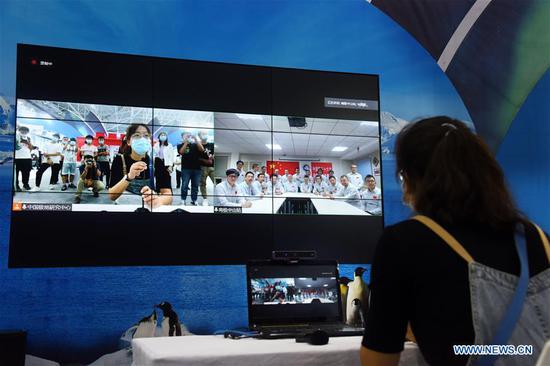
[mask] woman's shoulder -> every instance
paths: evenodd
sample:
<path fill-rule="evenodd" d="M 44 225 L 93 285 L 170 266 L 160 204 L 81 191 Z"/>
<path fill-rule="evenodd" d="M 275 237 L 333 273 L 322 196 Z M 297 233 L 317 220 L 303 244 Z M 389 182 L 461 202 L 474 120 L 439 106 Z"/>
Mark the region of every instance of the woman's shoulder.
<path fill-rule="evenodd" d="M 379 242 L 379 245 L 390 251 L 399 252 L 405 254 L 409 252 L 411 248 L 415 248 L 417 250 L 423 247 L 431 247 L 440 240 L 432 231 L 419 221 L 411 218 L 405 220 L 385 227 Z"/>
<path fill-rule="evenodd" d="M 427 231 L 425 225 L 418 221 L 412 218 L 407 219 L 391 225 L 385 227 L 384 234 L 394 235 L 401 236 L 405 235 L 406 236 L 416 233 L 426 233 Z"/>

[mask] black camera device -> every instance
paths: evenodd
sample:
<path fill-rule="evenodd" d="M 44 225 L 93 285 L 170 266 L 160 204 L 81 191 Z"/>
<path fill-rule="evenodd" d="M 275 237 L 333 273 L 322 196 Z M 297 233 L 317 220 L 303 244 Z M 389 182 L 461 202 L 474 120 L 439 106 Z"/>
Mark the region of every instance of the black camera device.
<path fill-rule="evenodd" d="M 279 251 L 272 251 L 272 259 L 277 260 L 291 260 L 312 259 L 316 259 L 317 255 L 315 250 L 281 250 Z"/>

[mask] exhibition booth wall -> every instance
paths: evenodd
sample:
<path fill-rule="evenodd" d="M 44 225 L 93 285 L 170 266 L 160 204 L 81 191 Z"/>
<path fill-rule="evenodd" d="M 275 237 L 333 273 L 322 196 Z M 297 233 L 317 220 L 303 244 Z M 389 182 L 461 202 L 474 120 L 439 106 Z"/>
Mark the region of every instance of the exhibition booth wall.
<path fill-rule="evenodd" d="M 57 361 L 72 362 L 90 362 L 102 355 L 116 350 L 122 333 L 151 311 L 153 305 L 163 301 L 171 302 L 190 331 L 197 334 L 209 334 L 216 330 L 247 326 L 245 267 L 240 265 L 48 268 L 8 268 L 9 237 L 12 196 L 15 113 L 16 55 L 18 43 L 163 57 L 281 67 L 374 74 L 379 75 L 380 87 L 381 151 L 385 226 L 409 217 L 411 211 L 402 204 L 400 186 L 396 180 L 393 147 L 396 134 L 406 125 L 421 117 L 444 114 L 464 121 L 476 130 L 477 124 L 464 104 L 464 99 L 430 53 L 409 33 L 382 11 L 366 1 L 316 2 L 213 2 L 184 3 L 63 1 L 35 2 L 4 1 L 0 7 L 0 256 L 0 329 L 26 329 L 28 333 L 28 353 Z M 550 228 L 550 212 L 544 203 L 550 201 L 550 106 L 547 102 L 550 94 L 549 60 L 543 67 L 543 77 L 530 85 L 527 98 L 498 139 L 491 133 L 491 144 L 501 164 L 520 208 L 548 232 Z M 63 222 L 54 227 L 42 227 L 39 222 L 31 229 L 78 245 L 78 238 L 64 237 Z M 365 263 L 341 263 L 341 274 L 352 278 L 354 268 Z M 101 235 L 101 222 L 95 222 L 93 232 L 100 241 L 110 240 Z M 362 169 L 371 163 L 371 159 L 354 162 Z M 299 231 L 294 236 L 297 241 L 309 232 Z M 368 236 L 361 227 L 356 227 L 357 235 Z M 239 235 L 253 235 L 255 228 L 250 226 L 250 231 Z M 178 227 L 170 227 L 171 235 L 178 231 Z M 489 130 L 485 121 L 483 131 Z"/>

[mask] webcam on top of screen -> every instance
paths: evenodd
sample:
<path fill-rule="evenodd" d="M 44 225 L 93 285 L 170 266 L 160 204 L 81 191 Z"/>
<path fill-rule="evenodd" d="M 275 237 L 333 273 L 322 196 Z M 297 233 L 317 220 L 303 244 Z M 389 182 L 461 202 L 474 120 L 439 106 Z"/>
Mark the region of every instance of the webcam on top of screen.
<path fill-rule="evenodd" d="M 312 259 L 316 259 L 317 255 L 315 250 L 282 250 L 278 251 L 272 251 L 272 259 L 277 260 L 288 260 L 290 261 L 295 260 Z"/>

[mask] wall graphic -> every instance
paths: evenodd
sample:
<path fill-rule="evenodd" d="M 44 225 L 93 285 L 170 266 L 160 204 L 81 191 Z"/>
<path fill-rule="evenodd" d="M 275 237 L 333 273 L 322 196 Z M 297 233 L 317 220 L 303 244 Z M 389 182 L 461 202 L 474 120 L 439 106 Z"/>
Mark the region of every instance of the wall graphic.
<path fill-rule="evenodd" d="M 504 70 L 518 70 L 510 78 L 499 81 L 494 90 L 519 90 L 518 96 L 511 101 L 513 108 L 498 102 L 488 102 L 485 95 L 479 95 L 479 103 L 487 102 L 490 110 L 495 112 L 499 122 L 485 118 L 465 96 L 466 92 L 449 72 L 459 74 L 468 67 L 460 61 L 452 65 L 446 75 L 434 60 L 432 50 L 409 34 L 382 11 L 365 1 L 293 1 L 251 2 L 238 0 L 229 2 L 209 1 L 185 2 L 121 1 L 117 2 L 69 1 L 28 2 L 3 0 L 0 13 L 0 202 L 0 328 L 21 328 L 29 330 L 28 353 L 62 362 L 90 362 L 102 355 L 117 350 L 119 336 L 137 320 L 151 312 L 152 305 L 164 300 L 170 301 L 192 332 L 199 334 L 246 325 L 245 274 L 242 266 L 59 268 L 8 270 L 7 263 L 13 164 L 12 160 L 15 93 L 15 65 L 16 43 L 25 43 L 156 56 L 300 68 L 380 74 L 382 133 L 382 166 L 385 221 L 387 225 L 406 218 L 411 212 L 401 203 L 401 193 L 394 174 L 395 164 L 392 154 L 395 137 L 402 127 L 420 117 L 444 114 L 472 123 L 484 134 L 494 137 L 509 152 L 500 154 L 501 161 L 517 166 L 510 151 L 520 148 L 523 167 L 537 166 L 550 155 L 548 144 L 541 142 L 542 136 L 535 136 L 538 146 L 529 146 L 527 126 L 549 128 L 540 121 L 532 121 L 530 117 L 543 115 L 548 122 L 548 77 L 544 78 L 538 97 L 528 101 L 529 110 L 518 114 L 522 124 L 510 130 L 521 137 L 520 146 L 505 132 L 538 78 L 546 69 L 540 67 L 526 80 L 524 72 L 536 49 L 515 49 L 513 54 L 484 47 L 493 64 L 484 62 L 486 72 L 495 64 L 508 63 Z M 516 27 L 509 42 L 527 47 L 523 39 L 536 32 L 544 38 L 537 9 L 548 3 L 540 2 L 529 7 L 512 20 Z M 56 228 L 36 228 L 65 241 L 78 239 L 63 237 L 63 222 Z M 476 39 L 467 40 L 468 47 L 458 50 L 466 58 L 478 49 Z M 530 189 L 549 201 L 548 189 L 532 183 Z M 519 195 L 518 202 L 528 212 L 536 203 L 533 198 L 523 202 L 525 195 Z M 550 226 L 548 214 L 533 211 L 541 216 L 535 218 L 548 230 Z M 356 264 L 341 265 L 342 273 L 351 277 Z M 529 172 L 523 171 L 512 179 L 529 182 Z M 547 165 L 539 181 L 547 184 L 550 170 Z M 157 228 L 183 236 L 176 228 Z M 98 221 L 96 232 L 100 241 L 102 223 Z M 527 183 L 515 192 L 526 191 Z M 524 19 L 537 19 L 534 24 Z M 358 227 L 358 235 L 365 235 Z M 477 31 L 471 37 L 479 38 Z"/>

